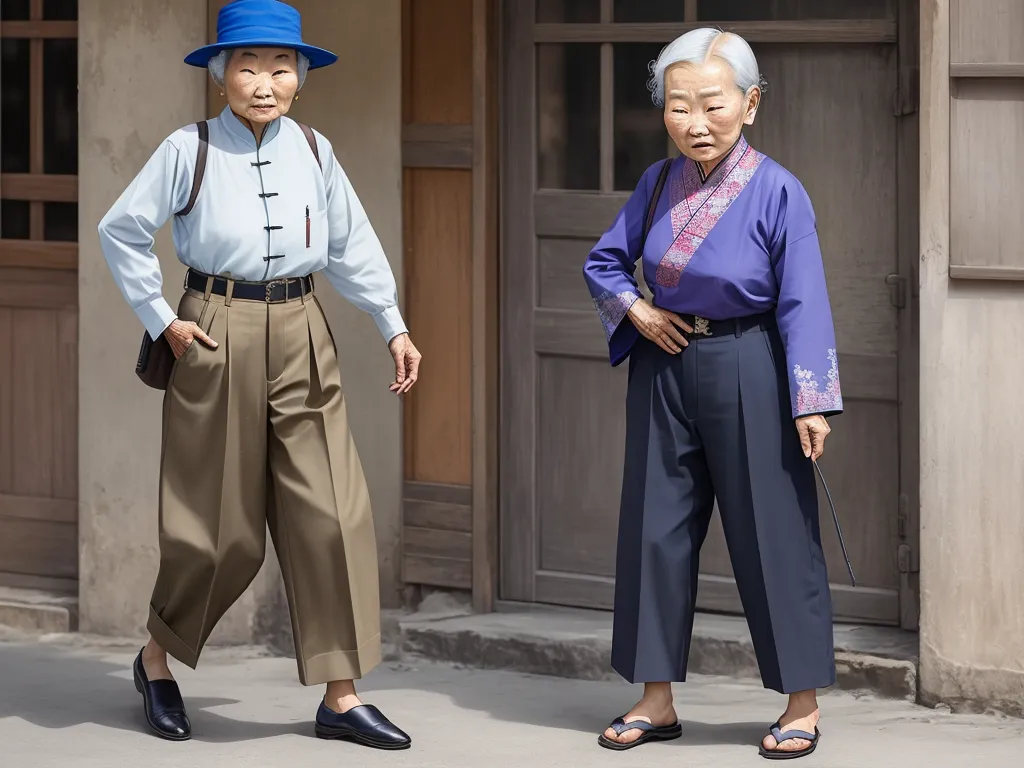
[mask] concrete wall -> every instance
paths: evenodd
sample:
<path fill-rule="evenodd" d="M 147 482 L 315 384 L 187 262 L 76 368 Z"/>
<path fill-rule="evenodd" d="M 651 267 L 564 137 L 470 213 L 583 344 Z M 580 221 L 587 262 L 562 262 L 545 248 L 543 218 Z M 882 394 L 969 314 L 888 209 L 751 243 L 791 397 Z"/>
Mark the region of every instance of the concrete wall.
<path fill-rule="evenodd" d="M 164 137 L 182 125 L 208 116 L 206 73 L 182 65 L 183 55 L 207 41 L 207 0 L 81 0 L 80 5 L 80 437 L 80 628 L 87 633 L 141 635 L 157 563 L 157 482 L 160 436 L 161 393 L 146 389 L 132 373 L 143 329 L 114 287 L 98 244 L 95 225 Z M 338 6 L 307 1 L 295 4 L 304 12 L 306 38 L 339 52 L 341 63 L 310 76 L 295 116 L 316 126 L 331 139 L 378 231 L 400 279 L 401 244 L 400 91 L 400 6 L 398 0 L 354 0 Z M 387 349 L 371 320 L 341 300 L 329 287 L 320 294 L 338 343 L 351 423 L 370 486 L 381 557 L 382 600 L 387 607 L 399 603 L 398 566 L 401 472 L 400 406 L 386 388 L 394 373 Z M 221 622 L 211 643 L 289 642 L 288 622 L 277 566 L 271 549 L 268 562 L 248 592 Z M 165 295 L 176 305 L 183 269 L 174 256 L 168 227 L 156 239 L 164 271 Z"/>
<path fill-rule="evenodd" d="M 303 15 L 304 37 L 340 55 L 337 64 L 310 74 L 291 115 L 315 127 L 329 139 L 351 180 L 388 255 L 401 288 L 402 227 L 401 104 L 401 0 L 347 0 L 343 3 L 330 3 L 319 0 L 291 0 Z M 337 341 L 350 421 L 371 493 L 378 540 L 382 601 L 384 607 L 400 606 L 400 533 L 401 529 L 402 449 L 400 402 L 386 387 L 394 378 L 394 363 L 371 318 L 340 298 L 322 279 L 320 297 Z"/>
<path fill-rule="evenodd" d="M 161 395 L 144 387 L 132 373 L 143 329 L 115 287 L 101 253 L 95 225 L 165 136 L 180 126 L 204 115 L 205 76 L 180 64 L 183 55 L 206 39 L 206 0 L 81 0 L 79 7 L 79 133 L 80 224 L 79 289 L 80 327 L 79 351 L 80 593 L 80 626 L 82 631 L 106 634 L 135 634 L 143 632 L 150 591 L 157 567 L 157 484 L 160 443 Z M 168 227 L 158 235 L 156 251 L 162 258 L 166 296 L 171 300 L 184 272 L 174 256 Z"/>
<path fill-rule="evenodd" d="M 1021 370 L 1018 329 L 1024 325 L 1024 285 L 949 280 L 949 124 L 949 0 L 923 0 L 921 7 L 921 249 L 920 272 L 921 384 L 921 697 L 927 702 L 945 701 L 955 707 L 979 709 L 989 706 L 1024 716 L 1024 594 L 1021 557 L 1024 552 L 1024 454 L 1019 446 L 1024 429 L 1024 409 L 1020 408 Z M 1005 215 L 1020 215 L 1007 208 Z"/>

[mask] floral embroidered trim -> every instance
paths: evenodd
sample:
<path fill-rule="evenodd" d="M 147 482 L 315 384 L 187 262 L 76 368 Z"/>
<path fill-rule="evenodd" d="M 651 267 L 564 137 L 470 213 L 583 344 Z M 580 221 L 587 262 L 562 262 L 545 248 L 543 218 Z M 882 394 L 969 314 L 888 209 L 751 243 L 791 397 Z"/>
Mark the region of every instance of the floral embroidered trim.
<path fill-rule="evenodd" d="M 827 355 L 831 364 L 827 377 L 827 382 L 823 391 L 819 391 L 819 382 L 813 371 L 804 369 L 799 365 L 794 365 L 793 374 L 797 389 L 796 396 L 796 415 L 802 415 L 842 410 L 843 406 L 839 378 L 837 354 L 836 349 L 829 349 Z"/>
<path fill-rule="evenodd" d="M 628 291 L 614 294 L 609 291 L 603 291 L 594 301 L 600 318 L 605 328 L 606 334 L 609 340 L 634 302 L 641 297 L 633 291 Z"/>
<path fill-rule="evenodd" d="M 676 237 L 656 269 L 656 283 L 665 288 L 678 286 L 681 274 L 696 251 L 713 228 L 744 189 L 766 156 L 750 147 L 742 136 L 731 155 L 722 162 L 705 182 L 701 183 L 699 170 L 695 163 L 687 162 L 672 187 L 673 199 L 681 199 L 672 209 L 673 231 Z"/>

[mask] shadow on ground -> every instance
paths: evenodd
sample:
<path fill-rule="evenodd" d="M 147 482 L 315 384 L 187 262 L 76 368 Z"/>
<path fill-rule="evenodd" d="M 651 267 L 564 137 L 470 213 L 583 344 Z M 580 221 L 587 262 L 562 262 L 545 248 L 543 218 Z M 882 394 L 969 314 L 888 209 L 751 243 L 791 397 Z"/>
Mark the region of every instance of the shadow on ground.
<path fill-rule="evenodd" d="M 0 666 L 0 718 L 16 717 L 43 728 L 62 729 L 87 724 L 138 732 L 148 732 L 140 696 L 130 676 L 130 657 L 125 664 L 112 663 L 88 654 L 46 645 L 2 644 L 0 648 L 2 659 Z M 237 720 L 211 712 L 209 708 L 236 703 L 238 699 L 189 697 L 185 691 L 185 702 L 193 727 L 195 740 L 210 742 L 237 742 L 288 734 L 309 734 L 312 728 L 306 723 L 270 724 Z"/>
<path fill-rule="evenodd" d="M 622 683 L 561 680 L 558 686 L 545 685 L 546 678 L 491 671 L 485 672 L 424 663 L 415 665 L 415 672 L 405 663 L 387 663 L 373 672 L 359 686 L 368 702 L 380 701 L 379 693 L 418 689 L 448 698 L 456 707 L 486 713 L 496 721 L 593 734 L 594 740 L 613 718 L 629 710 L 642 689 Z M 43 728 L 62 729 L 87 724 L 141 733 L 148 732 L 139 696 L 130 677 L 131 656 L 123 656 L 123 663 L 112 662 L 90 652 L 56 646 L 1 643 L 0 648 L 0 718 L 17 717 Z M 187 688 L 183 692 L 197 742 L 230 743 L 292 735 L 312 737 L 312 722 L 255 722 L 227 717 L 211 710 L 240 702 L 237 698 L 191 697 Z M 757 745 L 774 713 L 765 712 L 765 722 L 712 723 L 687 720 L 683 711 L 683 737 L 671 743 L 680 746 L 713 745 Z M 271 686 L 261 679 L 257 691 L 279 691 L 290 699 L 307 695 L 295 682 L 296 690 Z M 400 725 L 404 722 L 399 699 L 381 707 Z M 309 688 L 309 717 L 314 712 L 321 687 Z M 736 690 L 736 703 L 749 702 L 750 691 Z M 201 676 L 205 670 L 202 663 L 196 673 Z"/>
<path fill-rule="evenodd" d="M 595 740 L 614 718 L 628 712 L 642 693 L 642 687 L 619 682 L 589 681 L 558 679 L 559 686 L 545 685 L 551 678 L 502 672 L 470 670 L 425 663 L 417 666 L 417 687 L 448 697 L 459 708 L 487 713 L 495 720 L 592 734 Z M 767 731 L 767 726 L 778 713 L 766 711 L 765 722 L 742 722 L 712 723 L 686 719 L 684 710 L 680 710 L 683 737 L 670 743 L 679 746 L 715 745 L 757 745 Z M 362 689 L 370 700 L 376 691 L 399 690 L 409 687 L 402 674 L 407 665 L 403 663 L 392 663 L 389 673 L 368 675 Z M 736 701 L 749 703 L 749 691 L 736 690 Z"/>

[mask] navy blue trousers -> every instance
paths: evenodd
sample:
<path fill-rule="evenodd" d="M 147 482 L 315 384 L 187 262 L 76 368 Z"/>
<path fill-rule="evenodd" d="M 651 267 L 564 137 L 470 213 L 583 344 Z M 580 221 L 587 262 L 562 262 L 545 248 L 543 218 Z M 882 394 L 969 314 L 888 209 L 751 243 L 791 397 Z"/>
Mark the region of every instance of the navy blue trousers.
<path fill-rule="evenodd" d="M 698 584 L 699 556 L 717 497 L 730 557 L 764 686 L 783 693 L 827 687 L 835 682 L 831 598 L 820 536 L 813 465 L 802 453 L 791 413 L 784 349 L 777 330 L 771 324 L 738 333 L 693 338 L 680 355 L 670 355 L 642 337 L 630 353 L 627 404 L 627 433 L 617 552 L 612 667 L 629 682 L 685 681 Z"/>

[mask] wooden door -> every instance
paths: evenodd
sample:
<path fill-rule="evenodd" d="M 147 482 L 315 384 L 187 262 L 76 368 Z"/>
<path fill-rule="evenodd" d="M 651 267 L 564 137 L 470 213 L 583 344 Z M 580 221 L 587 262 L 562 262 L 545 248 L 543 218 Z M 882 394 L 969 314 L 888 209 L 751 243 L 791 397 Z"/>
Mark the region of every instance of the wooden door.
<path fill-rule="evenodd" d="M 0 126 L 0 458 L 0 584 L 75 590 L 78 571 L 77 522 L 77 388 L 78 384 L 77 239 L 77 3 L 73 0 L 3 0 L 0 10 L 0 36 L 2 43 Z"/>
<path fill-rule="evenodd" d="M 834 421 L 828 454 L 821 463 L 841 517 L 860 586 L 850 588 L 825 495 L 821 493 L 821 523 L 837 618 L 900 624 L 900 489 L 899 264 L 900 236 L 898 199 L 902 133 L 899 118 L 899 23 L 896 0 L 849 3 L 844 0 L 705 0 L 685 3 L 656 0 L 539 0 L 537 4 L 507 2 L 504 20 L 506 35 L 503 191 L 502 596 L 508 599 L 610 608 L 624 437 L 625 368 L 609 368 L 604 336 L 580 273 L 584 259 L 648 166 L 673 150 L 646 88 L 648 65 L 666 43 L 687 29 L 707 25 L 736 31 L 751 43 L 769 85 L 757 121 L 747 134 L 751 144 L 792 170 L 806 186 L 816 209 L 836 327 L 846 412 Z M 741 612 L 717 513 L 701 558 L 700 608 Z"/>
<path fill-rule="evenodd" d="M 436 0 L 430 3 L 403 0 L 403 236 L 404 308 L 411 333 L 424 357 L 422 378 L 403 402 L 404 477 L 402 547 L 403 581 L 408 584 L 470 591 L 478 611 L 490 610 L 495 599 L 497 479 L 497 293 L 496 72 L 494 0 Z"/>

